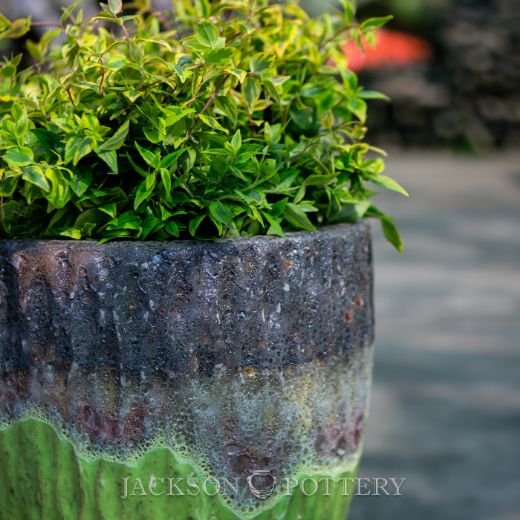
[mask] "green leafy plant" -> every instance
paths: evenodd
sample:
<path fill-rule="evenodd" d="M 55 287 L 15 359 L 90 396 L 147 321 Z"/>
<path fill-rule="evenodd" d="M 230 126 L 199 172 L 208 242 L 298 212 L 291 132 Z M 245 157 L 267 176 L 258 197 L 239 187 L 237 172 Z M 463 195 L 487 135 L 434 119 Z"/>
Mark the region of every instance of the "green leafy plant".
<path fill-rule="evenodd" d="M 264 234 L 283 235 L 284 231 L 298 229 L 312 231 L 323 224 L 374 217 L 381 219 L 386 236 L 400 251 L 402 244 L 391 218 L 374 207 L 372 200 L 376 186 L 407 194 L 396 182 L 383 174 L 383 152 L 365 143 L 367 100 L 385 96 L 361 88 L 340 47 L 347 39 L 370 38 L 389 18 L 376 18 L 357 24 L 353 4 L 344 0 L 342 12 L 313 19 L 295 2 L 276 4 L 266 0 L 174 1 L 172 12 L 152 13 L 146 0 L 135 1 L 125 9 L 120 0 L 108 0 L 99 15 L 86 20 L 76 4 L 64 10 L 61 20 L 37 42 L 27 41 L 27 54 L 4 59 L 0 66 L 0 213 L 2 237 L 122 239 L 212 238 Z M 10 21 L 0 16 L 0 38 L 21 37 L 31 28 L 31 19 Z"/>

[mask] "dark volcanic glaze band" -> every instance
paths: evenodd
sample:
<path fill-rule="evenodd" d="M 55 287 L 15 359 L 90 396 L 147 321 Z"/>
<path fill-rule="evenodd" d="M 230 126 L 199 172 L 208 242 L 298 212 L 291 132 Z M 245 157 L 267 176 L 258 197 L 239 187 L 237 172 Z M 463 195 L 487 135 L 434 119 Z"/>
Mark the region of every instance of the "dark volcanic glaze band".
<path fill-rule="evenodd" d="M 227 499 L 235 510 L 251 510 L 256 504 L 245 483 L 252 471 L 268 471 L 278 479 L 306 471 L 337 472 L 356 467 L 369 389 L 373 332 L 371 242 L 368 223 L 330 226 L 315 233 L 289 233 L 285 238 L 259 237 L 205 242 L 117 242 L 103 245 L 93 242 L 51 241 L 0 241 L 0 417 L 5 431 L 25 417 L 36 416 L 48 422 L 70 440 L 79 452 L 120 461 L 135 460 L 153 446 L 165 446 L 191 460 L 203 473 L 219 477 L 244 479 L 239 492 Z"/>
<path fill-rule="evenodd" d="M 29 369 L 36 364 L 49 363 L 59 369 L 69 370 L 72 365 L 85 369 L 112 368 L 118 373 L 160 373 L 168 376 L 197 373 L 211 375 L 216 365 L 228 368 L 278 368 L 300 364 L 372 343 L 373 329 L 371 294 L 372 278 L 369 234 L 366 223 L 330 227 L 314 234 L 294 233 L 283 239 L 260 237 L 219 241 L 210 243 L 192 242 L 153 243 L 118 242 L 101 245 L 94 242 L 52 241 L 0 241 L 1 282 L 0 289 L 0 335 L 2 370 Z"/>

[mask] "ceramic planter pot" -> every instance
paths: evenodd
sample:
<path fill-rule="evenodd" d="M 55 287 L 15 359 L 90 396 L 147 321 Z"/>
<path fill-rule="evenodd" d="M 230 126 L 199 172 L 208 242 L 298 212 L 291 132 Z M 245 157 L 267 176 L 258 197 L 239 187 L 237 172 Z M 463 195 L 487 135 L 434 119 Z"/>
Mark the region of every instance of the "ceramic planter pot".
<path fill-rule="evenodd" d="M 373 333 L 371 242 L 367 223 L 326 227 L 315 233 L 289 233 L 285 238 L 259 237 L 203 242 L 116 242 L 103 245 L 91 241 L 0 241 L 0 519 L 237 519 L 344 519 L 350 502 L 348 477 L 356 475 L 370 383 Z"/>

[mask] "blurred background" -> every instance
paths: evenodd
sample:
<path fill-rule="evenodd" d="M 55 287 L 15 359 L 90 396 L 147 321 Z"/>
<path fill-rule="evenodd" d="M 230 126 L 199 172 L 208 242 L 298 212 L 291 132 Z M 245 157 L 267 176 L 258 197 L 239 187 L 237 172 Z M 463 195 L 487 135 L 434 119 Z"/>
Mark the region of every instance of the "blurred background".
<path fill-rule="evenodd" d="M 365 63 L 354 63 L 361 71 L 365 84 L 384 91 L 393 99 L 392 104 L 373 111 L 369 126 L 379 142 L 403 146 L 417 146 L 448 145 L 457 149 L 479 150 L 499 146 L 516 146 L 520 140 L 520 0 L 358 0 L 360 18 L 393 14 L 395 18 L 381 35 L 379 44 L 375 51 L 367 51 Z M 334 2 L 305 0 L 305 4 L 313 12 L 332 7 Z"/>
<path fill-rule="evenodd" d="M 373 397 L 361 477 L 407 477 L 402 497 L 356 497 L 350 520 L 440 520 L 519 520 L 520 512 L 520 0 L 358 0 L 360 17 L 394 14 L 395 20 L 379 34 L 377 47 L 364 53 L 349 47 L 344 50 L 367 88 L 379 90 L 392 97 L 392 103 L 372 102 L 369 119 L 369 141 L 389 149 L 388 170 L 412 194 L 408 201 L 390 193 L 382 195 L 378 205 L 395 216 L 406 245 L 402 258 L 389 248 L 375 225 L 376 302 L 378 321 Z M 0 0 L 0 11 L 10 17 L 33 15 L 34 21 L 54 21 L 66 0 Z M 302 0 L 305 7 L 313 14 L 335 7 L 328 0 Z M 166 8 L 170 1 L 155 0 L 156 9 Z"/>

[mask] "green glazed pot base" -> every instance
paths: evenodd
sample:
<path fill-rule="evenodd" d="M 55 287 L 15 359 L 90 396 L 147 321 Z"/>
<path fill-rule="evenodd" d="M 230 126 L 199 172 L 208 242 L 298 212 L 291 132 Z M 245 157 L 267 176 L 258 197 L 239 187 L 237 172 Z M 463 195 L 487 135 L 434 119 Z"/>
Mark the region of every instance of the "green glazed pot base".
<path fill-rule="evenodd" d="M 39 382 L 53 381 L 43 386 L 32 385 L 32 400 L 23 404 L 10 404 L 17 412 L 15 417 L 4 417 L 0 427 L 0 494 L 6 519 L 135 519 L 152 520 L 166 518 L 174 520 L 243 519 L 311 519 L 344 520 L 349 502 L 343 479 L 354 476 L 362 444 L 362 433 L 369 395 L 372 352 L 371 347 L 360 347 L 340 356 L 279 371 L 268 370 L 249 372 L 216 371 L 211 378 L 200 376 L 170 381 L 147 378 L 145 388 L 137 380 L 116 387 L 101 373 L 75 372 L 65 378 L 49 371 L 38 376 Z M 134 415 L 121 415 L 111 431 L 109 411 L 116 405 Z M 169 492 L 169 481 L 182 478 L 184 490 Z M 135 414 L 145 406 L 156 411 L 143 417 Z M 320 484 L 332 489 L 315 490 L 315 483 L 324 478 L 330 479 Z M 321 517 L 310 514 L 313 507 L 319 508 Z M 163 479 L 150 485 L 150 478 Z"/>
<path fill-rule="evenodd" d="M 0 500 L 1 506 L 0 515 L 1 520 L 65 519 L 69 520 L 112 519 L 236 520 L 245 518 L 253 520 L 300 519 L 304 510 L 306 518 L 345 519 L 351 499 L 352 478 L 356 475 L 356 465 L 330 473 L 301 469 L 295 478 L 298 482 L 289 493 L 286 488 L 263 501 L 253 511 L 239 511 L 223 500 L 221 494 L 213 495 L 217 490 L 196 467 L 185 458 L 164 447 L 152 448 L 133 464 L 98 458 L 88 458 L 77 453 L 71 442 L 58 433 L 52 426 L 38 419 L 28 418 L 0 431 Z M 190 477 L 200 484 L 198 488 L 185 485 Z M 167 479 L 150 487 L 150 477 Z M 176 486 L 171 487 L 168 478 L 175 479 Z M 318 482 L 318 490 L 313 482 Z"/>

